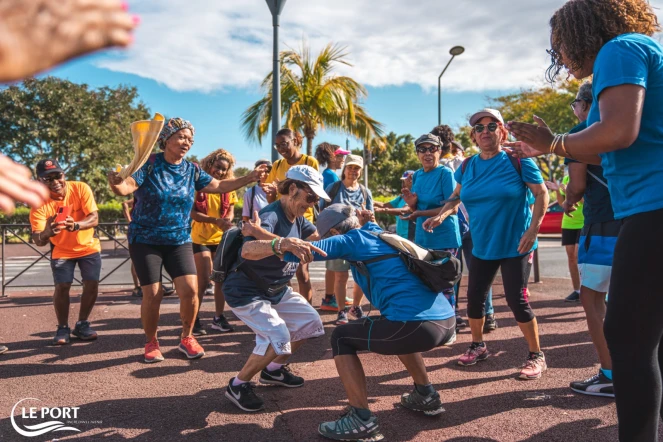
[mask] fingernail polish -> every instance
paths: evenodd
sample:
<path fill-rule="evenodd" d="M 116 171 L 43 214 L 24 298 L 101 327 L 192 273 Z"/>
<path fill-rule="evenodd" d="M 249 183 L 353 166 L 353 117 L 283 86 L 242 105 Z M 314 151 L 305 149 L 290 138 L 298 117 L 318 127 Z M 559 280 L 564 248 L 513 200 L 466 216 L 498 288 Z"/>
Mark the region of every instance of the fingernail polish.
<path fill-rule="evenodd" d="M 136 25 L 140 24 L 141 20 L 140 16 L 136 15 L 134 15 L 133 17 L 132 15 L 133 24 Z"/>
<path fill-rule="evenodd" d="M 128 11 L 129 7 L 128 3 L 123 1 L 121 4 L 121 6 L 122 10 L 127 11 Z"/>

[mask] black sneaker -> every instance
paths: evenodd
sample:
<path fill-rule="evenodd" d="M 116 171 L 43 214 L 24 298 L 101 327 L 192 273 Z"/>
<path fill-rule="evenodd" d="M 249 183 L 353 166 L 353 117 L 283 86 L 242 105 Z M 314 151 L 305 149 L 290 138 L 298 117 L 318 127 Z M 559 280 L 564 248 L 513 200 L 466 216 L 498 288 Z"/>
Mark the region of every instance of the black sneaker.
<path fill-rule="evenodd" d="M 207 286 L 204 294 L 210 296 L 214 294 L 214 284 L 211 282 L 209 282 Z"/>
<path fill-rule="evenodd" d="M 577 291 L 573 291 L 571 294 L 566 297 L 564 301 L 567 302 L 579 302 L 580 300 L 580 293 Z"/>
<path fill-rule="evenodd" d="M 62 326 L 58 325 L 55 337 L 53 339 L 53 345 L 64 345 L 70 343 L 70 335 L 71 331 L 68 325 Z"/>
<path fill-rule="evenodd" d="M 411 393 L 404 393 L 401 397 L 401 405 L 411 410 L 422 412 L 426 415 L 431 416 L 439 414 L 445 411 L 445 410 L 440 399 L 439 393 L 435 391 L 431 394 L 425 396 L 417 391 L 416 386 Z"/>
<path fill-rule="evenodd" d="M 214 317 L 211 327 L 212 329 L 217 330 L 223 332 L 230 332 L 234 331 L 234 329 L 228 322 L 224 315 L 219 316 L 221 317 Z"/>
<path fill-rule="evenodd" d="M 164 287 L 163 290 L 163 296 L 170 296 L 174 294 L 175 294 L 175 289 L 172 287 L 168 288 Z"/>
<path fill-rule="evenodd" d="M 274 371 L 268 371 L 266 368 L 261 371 L 259 382 L 262 384 L 266 384 L 282 386 L 292 388 L 301 387 L 304 383 L 304 379 L 293 374 L 292 373 L 288 365 L 286 364 L 279 369 Z"/>
<path fill-rule="evenodd" d="M 595 396 L 611 397 L 614 398 L 613 380 L 608 379 L 599 369 L 599 373 L 583 381 L 573 382 L 570 383 L 570 388 L 574 391 L 578 393 Z"/>
<path fill-rule="evenodd" d="M 253 390 L 254 386 L 252 383 L 248 382 L 235 386 L 232 385 L 235 378 L 234 377 L 230 379 L 225 395 L 225 396 L 239 408 L 248 412 L 256 412 L 264 409 L 264 401 L 258 396 L 257 396 Z"/>
<path fill-rule="evenodd" d="M 207 331 L 205 330 L 201 324 L 199 317 L 196 317 L 193 327 L 192 334 L 195 336 L 207 335 Z"/>
<path fill-rule="evenodd" d="M 142 290 L 141 287 L 138 287 L 134 288 L 131 294 L 132 297 L 142 298 L 143 296 Z"/>
<path fill-rule="evenodd" d="M 498 327 L 496 320 L 494 316 L 495 315 L 490 314 L 485 316 L 485 320 L 483 328 L 484 333 L 488 333 L 497 329 Z"/>
<path fill-rule="evenodd" d="M 467 322 L 463 320 L 461 316 L 457 315 L 456 318 L 456 327 L 457 331 L 458 329 L 467 327 Z"/>
<path fill-rule="evenodd" d="M 8 351 L 8 347 L 3 345 L 0 345 L 0 354 L 2 354 Z"/>
<path fill-rule="evenodd" d="M 352 406 L 347 406 L 340 418 L 336 421 L 324 422 L 320 424 L 318 430 L 321 435 L 329 439 L 343 441 L 353 441 L 374 442 L 383 440 L 384 436 L 380 432 L 380 428 L 376 416 L 372 414 L 367 420 L 363 420 Z"/>
<path fill-rule="evenodd" d="M 93 340 L 97 339 L 97 334 L 90 326 L 89 321 L 78 321 L 74 329 L 71 333 L 75 336 L 82 340 Z"/>

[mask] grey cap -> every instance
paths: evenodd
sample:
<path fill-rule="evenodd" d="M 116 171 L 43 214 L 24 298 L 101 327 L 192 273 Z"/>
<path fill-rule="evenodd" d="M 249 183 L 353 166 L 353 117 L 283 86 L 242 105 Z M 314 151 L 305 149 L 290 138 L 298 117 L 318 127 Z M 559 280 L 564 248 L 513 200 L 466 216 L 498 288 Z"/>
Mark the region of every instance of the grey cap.
<path fill-rule="evenodd" d="M 327 201 L 332 201 L 325 191 L 323 185 L 323 179 L 320 173 L 312 167 L 304 165 L 298 165 L 290 168 L 286 173 L 286 178 L 295 180 L 307 184 L 316 195 Z"/>
<path fill-rule="evenodd" d="M 477 112 L 472 115 L 469 120 L 470 126 L 474 126 L 481 118 L 486 117 L 490 117 L 495 119 L 504 124 L 503 118 L 499 110 L 489 108 L 485 108 Z"/>
<path fill-rule="evenodd" d="M 349 205 L 340 203 L 335 203 L 325 208 L 318 216 L 316 223 L 316 227 L 318 232 L 321 237 L 325 237 L 333 227 L 337 225 L 354 214 L 355 211 L 353 207 Z"/>
<path fill-rule="evenodd" d="M 437 136 L 430 133 L 428 133 L 419 137 L 415 142 L 415 147 L 419 146 L 421 144 L 426 143 L 434 145 L 440 147 L 442 144 L 441 139 Z"/>

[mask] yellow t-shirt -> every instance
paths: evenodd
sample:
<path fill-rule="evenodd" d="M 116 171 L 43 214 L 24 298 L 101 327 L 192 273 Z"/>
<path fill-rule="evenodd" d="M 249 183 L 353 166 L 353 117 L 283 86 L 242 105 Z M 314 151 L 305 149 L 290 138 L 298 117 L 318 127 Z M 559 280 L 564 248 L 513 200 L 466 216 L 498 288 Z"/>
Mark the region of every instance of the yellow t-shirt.
<path fill-rule="evenodd" d="M 193 220 L 192 223 L 191 235 L 193 243 L 203 245 L 218 245 L 220 242 L 223 234 L 223 230 L 215 224 L 208 223 L 204 223 Z M 221 217 L 221 194 L 207 194 L 208 216 L 217 218 Z M 233 191 L 229 193 L 229 204 L 232 206 L 238 202 L 238 198 L 235 192 Z"/>
<path fill-rule="evenodd" d="M 98 210 L 91 188 L 87 184 L 80 182 L 67 181 L 65 198 L 61 201 L 50 200 L 38 209 L 30 209 L 30 220 L 32 231 L 37 232 L 45 230 L 48 218 L 56 214 L 58 207 L 71 206 L 71 215 L 75 222 L 81 221 L 91 213 Z M 94 236 L 94 228 L 72 232 L 64 230 L 49 239 L 54 246 L 52 253 L 52 259 L 74 259 L 101 252 L 100 240 Z"/>
<path fill-rule="evenodd" d="M 314 158 L 305 154 L 304 153 L 297 163 L 291 166 L 285 159 L 280 159 L 275 162 L 268 176 L 265 181 L 268 184 L 273 182 L 277 179 L 283 182 L 286 178 L 286 173 L 290 167 L 297 165 L 306 165 L 312 167 L 317 171 L 319 170 L 319 166 L 318 161 Z M 311 208 L 305 212 L 304 216 L 308 221 L 313 222 L 314 220 L 314 216 L 313 209 Z M 277 199 L 280 199 L 280 194 L 277 194 Z"/>

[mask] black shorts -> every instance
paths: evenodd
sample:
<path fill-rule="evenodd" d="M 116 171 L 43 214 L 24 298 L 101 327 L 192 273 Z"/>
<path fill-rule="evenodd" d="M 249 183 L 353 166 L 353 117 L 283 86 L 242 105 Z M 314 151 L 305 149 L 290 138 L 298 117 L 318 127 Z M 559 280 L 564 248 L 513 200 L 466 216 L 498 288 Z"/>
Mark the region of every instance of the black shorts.
<path fill-rule="evenodd" d="M 205 245 L 193 243 L 192 246 L 194 255 L 198 253 L 206 252 L 210 252 L 212 255 L 215 254 L 217 249 L 218 245 Z"/>
<path fill-rule="evenodd" d="M 580 235 L 582 229 L 566 229 L 562 228 L 562 237 L 561 242 L 562 246 L 573 245 L 579 243 Z"/>
<path fill-rule="evenodd" d="M 134 243 L 129 245 L 129 250 L 132 261 L 141 286 L 150 285 L 161 281 L 162 268 L 165 269 L 173 280 L 181 276 L 197 274 L 192 249 L 191 243 L 179 245 L 152 245 L 140 243 Z"/>
<path fill-rule="evenodd" d="M 383 355 L 403 355 L 427 351 L 442 345 L 452 338 L 455 331 L 456 322 L 454 316 L 445 320 L 429 321 L 391 321 L 381 316 L 356 320 L 344 325 L 337 326 L 332 333 L 331 341 L 333 356 L 342 355 L 353 355 L 360 351 L 366 350 Z"/>

